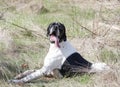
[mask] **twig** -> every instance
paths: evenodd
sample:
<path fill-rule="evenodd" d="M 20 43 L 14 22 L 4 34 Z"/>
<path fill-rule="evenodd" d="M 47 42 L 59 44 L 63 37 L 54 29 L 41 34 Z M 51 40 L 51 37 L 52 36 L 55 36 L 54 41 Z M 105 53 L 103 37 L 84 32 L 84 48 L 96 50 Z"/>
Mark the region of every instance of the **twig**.
<path fill-rule="evenodd" d="M 0 20 L 2 20 L 2 21 L 12 25 L 20 28 L 25 30 L 27 32 L 31 34 L 33 34 L 38 37 L 38 36 L 42 37 L 46 39 L 43 35 L 40 34 L 36 35 L 37 33 L 34 34 L 33 32 L 35 32 L 27 28 L 14 23 L 7 21 L 4 17 L 3 19 L 4 13 L 1 13 L 0 16 Z"/>
<path fill-rule="evenodd" d="M 72 17 L 69 13 L 68 15 L 72 18 L 73 22 L 76 22 L 79 26 L 88 31 L 94 35 L 98 35 L 97 34 L 87 28 L 79 23 L 76 19 L 75 21 L 75 17 Z M 75 3 L 74 0 L 72 0 L 71 4 L 72 3 Z M 74 9 L 75 11 L 75 15 L 76 13 L 76 9 Z M 74 13 L 74 12 L 73 11 L 73 13 Z M 73 25 L 74 27 L 74 24 Z"/>
<path fill-rule="evenodd" d="M 6 19 L 2 17 L 4 17 L 4 13 L 0 13 L 0 20 L 4 21 L 5 22 L 15 26 L 23 29 L 27 31 L 28 32 L 30 32 L 28 28 L 23 27 L 17 24 L 7 21 L 6 20 Z"/>
<path fill-rule="evenodd" d="M 87 28 L 79 23 L 76 19 L 75 21 L 73 17 L 72 20 L 76 22 L 79 26 L 88 31 L 94 35 L 98 35 L 97 34 Z"/>
<path fill-rule="evenodd" d="M 7 21 L 1 17 L 0 16 L 0 20 L 1 20 L 7 23 L 20 28 L 25 30 L 25 31 L 29 32 L 31 31 L 27 28 L 21 26 L 17 24 Z"/>

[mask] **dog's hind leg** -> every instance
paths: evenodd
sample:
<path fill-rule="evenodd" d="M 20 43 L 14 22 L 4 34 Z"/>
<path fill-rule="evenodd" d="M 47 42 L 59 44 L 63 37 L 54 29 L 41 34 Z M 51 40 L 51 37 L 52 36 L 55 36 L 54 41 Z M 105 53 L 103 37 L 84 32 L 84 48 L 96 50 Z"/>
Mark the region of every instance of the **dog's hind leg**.
<path fill-rule="evenodd" d="M 89 73 L 95 73 L 104 72 L 110 70 L 110 68 L 107 64 L 103 63 L 93 63 L 91 67 L 91 69 Z"/>
<path fill-rule="evenodd" d="M 63 78 L 62 74 L 61 74 L 59 69 L 54 69 L 53 71 L 45 75 L 45 77 L 51 78 L 55 78 L 59 79 Z"/>
<path fill-rule="evenodd" d="M 64 78 L 63 77 L 61 73 L 60 73 L 59 69 L 54 69 L 53 72 L 53 76 L 58 79 Z"/>

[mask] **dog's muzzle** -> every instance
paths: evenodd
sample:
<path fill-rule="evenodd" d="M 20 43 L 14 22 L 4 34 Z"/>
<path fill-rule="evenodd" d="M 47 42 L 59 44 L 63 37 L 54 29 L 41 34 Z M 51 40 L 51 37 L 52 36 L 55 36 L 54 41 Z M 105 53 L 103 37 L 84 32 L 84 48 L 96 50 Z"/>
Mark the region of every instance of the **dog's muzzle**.
<path fill-rule="evenodd" d="M 60 48 L 59 41 L 58 37 L 54 36 L 55 35 L 50 35 L 50 41 L 53 43 L 55 43 L 55 46 Z"/>
<path fill-rule="evenodd" d="M 59 42 L 59 36 L 60 34 L 58 26 L 55 26 L 51 28 L 50 31 L 49 35 L 50 37 L 50 42 L 55 43 L 56 47 L 60 47 Z"/>

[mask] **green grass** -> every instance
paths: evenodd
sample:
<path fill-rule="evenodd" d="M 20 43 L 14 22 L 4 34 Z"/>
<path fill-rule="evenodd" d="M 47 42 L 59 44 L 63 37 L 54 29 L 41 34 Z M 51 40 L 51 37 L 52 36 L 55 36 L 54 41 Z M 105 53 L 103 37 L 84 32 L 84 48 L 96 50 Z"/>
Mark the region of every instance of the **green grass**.
<path fill-rule="evenodd" d="M 102 50 L 101 51 L 101 56 L 100 54 L 101 58 L 101 59 L 103 62 L 108 61 L 114 63 L 116 63 L 120 61 L 119 57 L 120 57 L 119 53 L 117 54 L 116 54 L 113 52 L 109 50 L 105 49 L 104 49 Z"/>
<path fill-rule="evenodd" d="M 91 76 L 86 74 L 84 75 L 75 77 L 74 79 L 75 81 L 80 83 L 84 85 L 89 83 L 93 81 L 91 81 Z"/>

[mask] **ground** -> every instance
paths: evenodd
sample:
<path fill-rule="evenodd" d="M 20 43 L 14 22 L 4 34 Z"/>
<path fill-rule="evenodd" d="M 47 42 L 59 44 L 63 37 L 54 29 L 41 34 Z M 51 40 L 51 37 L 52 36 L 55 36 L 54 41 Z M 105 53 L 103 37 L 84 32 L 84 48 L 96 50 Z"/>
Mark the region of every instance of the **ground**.
<path fill-rule="evenodd" d="M 41 78 L 37 80 L 33 81 L 33 83 L 28 83 L 23 86 L 28 87 L 63 87 L 61 86 L 68 87 L 119 87 L 120 83 L 120 26 L 120 1 L 118 0 L 62 0 L 34 0 L 1 0 L 0 3 L 0 87 L 16 87 L 16 84 L 8 84 L 7 81 L 12 78 L 17 74 L 26 70 L 31 69 L 38 69 L 42 67 L 45 55 L 48 51 L 49 45 L 49 41 L 46 35 L 46 31 L 48 24 L 55 21 L 62 22 L 66 27 L 68 39 L 70 42 L 78 51 L 83 57 L 92 62 L 104 62 L 110 66 L 111 70 L 105 73 L 95 74 L 91 75 L 85 74 L 86 75 L 75 76 L 71 78 L 56 79 L 52 78 Z"/>

